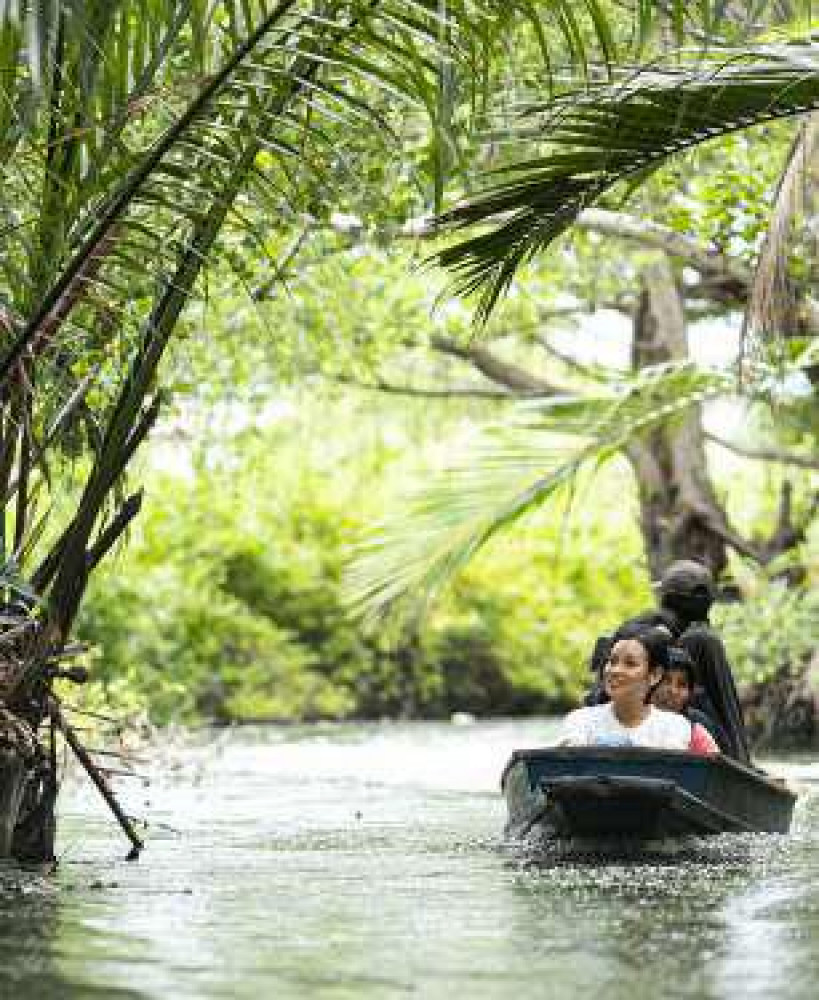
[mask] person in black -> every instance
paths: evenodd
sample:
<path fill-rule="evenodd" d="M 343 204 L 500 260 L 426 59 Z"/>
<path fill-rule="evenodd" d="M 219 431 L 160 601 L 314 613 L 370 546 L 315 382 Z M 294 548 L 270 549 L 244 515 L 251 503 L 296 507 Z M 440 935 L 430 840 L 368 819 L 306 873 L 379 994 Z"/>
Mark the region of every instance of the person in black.
<path fill-rule="evenodd" d="M 670 565 L 658 583 L 660 606 L 629 619 L 617 630 L 634 625 L 650 625 L 667 629 L 672 639 L 689 654 L 694 664 L 696 685 L 690 706 L 711 720 L 720 737 L 717 741 L 727 754 L 746 764 L 751 762 L 742 712 L 724 645 L 708 621 L 708 615 L 715 596 L 714 578 L 706 566 L 693 560 L 678 560 Z M 596 676 L 596 681 L 584 700 L 587 705 L 599 704 L 607 699 L 601 682 L 602 673 L 612 641 L 611 637 L 603 636 L 597 640 L 590 665 Z"/>
<path fill-rule="evenodd" d="M 694 662 L 696 685 L 691 707 L 705 713 L 721 726 L 727 739 L 727 753 L 742 763 L 750 764 L 750 754 L 742 711 L 725 647 L 707 618 L 715 598 L 715 587 L 711 571 L 702 564 L 693 560 L 679 560 L 670 565 L 659 582 L 660 609 L 674 616 L 680 630 L 676 638 L 677 644 L 689 654 Z"/>

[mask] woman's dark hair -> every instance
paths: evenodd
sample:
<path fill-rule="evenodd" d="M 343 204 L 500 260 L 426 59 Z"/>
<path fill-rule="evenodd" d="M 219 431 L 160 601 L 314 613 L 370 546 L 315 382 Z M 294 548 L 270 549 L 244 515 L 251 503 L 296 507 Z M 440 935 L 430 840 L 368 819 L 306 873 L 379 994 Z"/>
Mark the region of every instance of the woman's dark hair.
<path fill-rule="evenodd" d="M 623 629 L 635 629 L 644 631 L 647 629 L 658 628 L 662 630 L 671 638 L 675 639 L 680 635 L 681 627 L 675 616 L 666 610 L 654 608 L 642 612 L 622 622 L 614 634 L 598 636 L 589 663 L 590 671 L 596 675 L 596 684 L 586 697 L 586 704 L 597 704 L 608 699 L 603 690 L 603 672 L 610 655 L 613 644 L 618 638 L 631 637 L 631 633 L 627 636 L 623 635 Z"/>
<path fill-rule="evenodd" d="M 627 628 L 640 628 L 644 629 L 659 628 L 669 633 L 672 637 L 676 637 L 681 631 L 679 623 L 673 612 L 663 608 L 653 608 L 642 612 L 622 622 L 617 631 Z"/>
<path fill-rule="evenodd" d="M 621 640 L 637 640 L 646 651 L 649 667 L 665 671 L 669 665 L 669 651 L 671 647 L 672 637 L 668 629 L 662 626 L 648 626 L 630 621 L 622 625 L 615 633 L 612 638 L 612 645 Z"/>
<path fill-rule="evenodd" d="M 669 664 L 669 651 L 671 647 L 672 637 L 668 628 L 664 626 L 647 626 L 631 621 L 623 624 L 612 637 L 612 648 L 617 641 L 624 640 L 634 640 L 639 642 L 646 651 L 649 669 L 660 669 L 661 677 L 651 686 L 645 697 L 646 704 L 650 703 L 652 696 L 661 683 L 662 677 Z"/>

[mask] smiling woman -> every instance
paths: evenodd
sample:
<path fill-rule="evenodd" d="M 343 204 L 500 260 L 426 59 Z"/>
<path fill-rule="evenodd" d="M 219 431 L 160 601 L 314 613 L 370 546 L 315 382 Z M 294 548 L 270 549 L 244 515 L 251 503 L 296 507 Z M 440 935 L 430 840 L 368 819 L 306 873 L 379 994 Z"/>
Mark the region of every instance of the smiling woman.
<path fill-rule="evenodd" d="M 682 715 L 660 709 L 650 703 L 651 695 L 660 683 L 669 664 L 670 639 L 665 630 L 659 628 L 629 627 L 620 630 L 616 635 L 603 674 L 605 691 L 611 700 L 605 704 L 579 709 L 569 714 L 564 721 L 560 744 L 574 746 L 628 746 L 691 751 L 698 753 L 713 753 L 718 751 L 716 744 Z"/>

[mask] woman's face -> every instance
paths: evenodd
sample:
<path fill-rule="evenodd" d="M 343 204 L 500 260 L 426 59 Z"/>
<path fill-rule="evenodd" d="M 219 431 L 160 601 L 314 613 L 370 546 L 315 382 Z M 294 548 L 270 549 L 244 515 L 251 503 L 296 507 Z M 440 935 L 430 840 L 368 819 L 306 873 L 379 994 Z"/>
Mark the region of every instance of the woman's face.
<path fill-rule="evenodd" d="M 604 682 L 605 690 L 613 702 L 630 701 L 644 701 L 650 690 L 659 679 L 661 674 L 659 668 L 650 668 L 647 651 L 638 639 L 623 639 L 616 642 L 612 648 L 604 672 Z"/>

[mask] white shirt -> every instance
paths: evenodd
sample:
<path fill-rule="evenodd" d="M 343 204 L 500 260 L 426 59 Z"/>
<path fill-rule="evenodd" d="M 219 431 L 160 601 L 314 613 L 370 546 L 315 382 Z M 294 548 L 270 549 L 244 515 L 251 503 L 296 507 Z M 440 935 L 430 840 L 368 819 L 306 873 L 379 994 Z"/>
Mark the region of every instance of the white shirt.
<path fill-rule="evenodd" d="M 681 715 L 649 706 L 649 713 L 642 723 L 634 727 L 623 726 L 615 716 L 611 702 L 606 704 L 578 709 L 569 713 L 564 720 L 560 743 L 575 746 L 609 746 L 642 747 L 659 749 L 688 750 L 692 734 L 691 723 Z"/>

